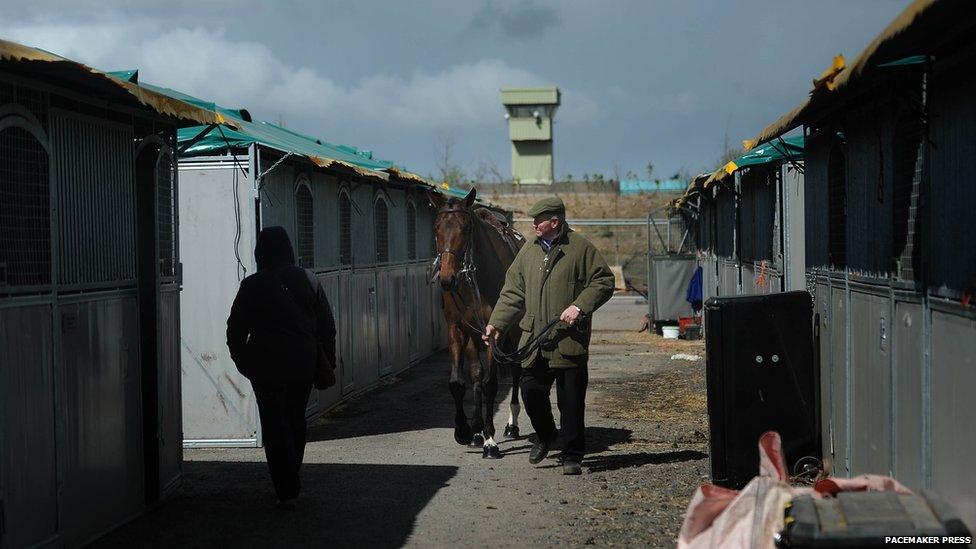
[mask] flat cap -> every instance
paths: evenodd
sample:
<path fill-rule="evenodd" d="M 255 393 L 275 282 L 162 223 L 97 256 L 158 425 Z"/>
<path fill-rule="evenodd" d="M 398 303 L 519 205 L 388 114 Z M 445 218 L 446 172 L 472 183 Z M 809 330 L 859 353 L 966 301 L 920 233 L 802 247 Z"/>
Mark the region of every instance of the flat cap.
<path fill-rule="evenodd" d="M 540 200 L 533 205 L 527 212 L 528 216 L 533 217 L 533 218 L 544 213 L 562 214 L 565 215 L 565 206 L 562 200 L 556 196 L 552 196 Z"/>

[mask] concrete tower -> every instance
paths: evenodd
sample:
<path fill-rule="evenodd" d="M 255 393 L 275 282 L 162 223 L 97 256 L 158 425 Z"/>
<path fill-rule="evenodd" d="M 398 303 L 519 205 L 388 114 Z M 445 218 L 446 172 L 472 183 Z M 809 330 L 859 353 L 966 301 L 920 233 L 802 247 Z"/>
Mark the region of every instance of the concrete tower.
<path fill-rule="evenodd" d="M 512 176 L 515 183 L 528 184 L 549 184 L 553 182 L 554 169 L 553 165 L 552 132 L 553 117 L 560 103 L 560 91 L 555 87 L 543 88 L 507 88 L 501 90 L 502 102 L 506 109 L 505 115 L 509 125 L 509 135 L 512 146 Z"/>

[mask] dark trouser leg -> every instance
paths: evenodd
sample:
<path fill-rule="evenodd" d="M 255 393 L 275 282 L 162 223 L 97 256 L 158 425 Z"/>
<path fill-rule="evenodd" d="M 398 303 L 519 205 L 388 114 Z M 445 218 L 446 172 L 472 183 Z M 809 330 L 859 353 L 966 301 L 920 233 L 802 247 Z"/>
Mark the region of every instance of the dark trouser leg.
<path fill-rule="evenodd" d="M 585 453 L 585 429 L 584 424 L 585 402 L 585 395 L 588 382 L 588 372 L 585 366 L 557 370 L 555 376 L 556 380 L 557 400 L 560 412 L 560 436 L 564 444 L 563 454 L 566 459 L 581 461 Z"/>
<path fill-rule="evenodd" d="M 554 379 L 553 371 L 548 368 L 548 360 L 539 356 L 531 368 L 523 370 L 520 382 L 523 403 L 535 431 L 541 441 L 551 442 L 555 440 L 557 434 L 549 396 Z"/>
<path fill-rule="evenodd" d="M 310 385 L 306 383 L 254 380 L 252 384 L 257 398 L 262 429 L 262 437 L 270 473 L 279 500 L 297 498 L 300 486 L 298 478 L 298 471 L 304 451 L 305 431 L 304 413 Z"/>
<path fill-rule="evenodd" d="M 289 422 L 291 429 L 291 443 L 294 450 L 294 490 L 295 497 L 299 494 L 301 486 L 299 472 L 303 462 L 306 440 L 306 410 L 309 397 L 312 386 L 311 382 L 289 382 L 287 390 L 287 401 L 289 409 Z"/>

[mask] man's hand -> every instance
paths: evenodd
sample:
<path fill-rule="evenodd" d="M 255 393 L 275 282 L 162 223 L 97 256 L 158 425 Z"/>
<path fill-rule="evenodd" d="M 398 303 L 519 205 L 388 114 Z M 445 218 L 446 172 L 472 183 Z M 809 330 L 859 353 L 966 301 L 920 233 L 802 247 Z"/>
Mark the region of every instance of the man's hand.
<path fill-rule="evenodd" d="M 581 314 L 581 310 L 575 305 L 571 304 L 561 313 L 560 320 L 571 326 L 576 322 Z"/>
<path fill-rule="evenodd" d="M 485 329 L 485 333 L 481 336 L 486 346 L 490 346 L 489 342 L 491 337 L 497 344 L 497 342 L 500 336 L 500 332 L 492 325 L 488 324 Z"/>

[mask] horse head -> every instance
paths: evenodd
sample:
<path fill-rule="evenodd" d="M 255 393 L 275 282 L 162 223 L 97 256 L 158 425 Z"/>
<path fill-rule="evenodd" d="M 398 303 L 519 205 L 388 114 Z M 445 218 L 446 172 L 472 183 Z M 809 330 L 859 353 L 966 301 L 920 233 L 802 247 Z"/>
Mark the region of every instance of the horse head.
<path fill-rule="evenodd" d="M 473 267 L 471 254 L 476 220 L 472 207 L 476 197 L 476 190 L 472 189 L 464 199 L 446 198 L 441 195 L 431 195 L 431 200 L 437 209 L 434 229 L 437 254 L 434 261 L 434 267 L 437 271 L 437 277 L 444 291 L 455 291 L 461 280 Z"/>

